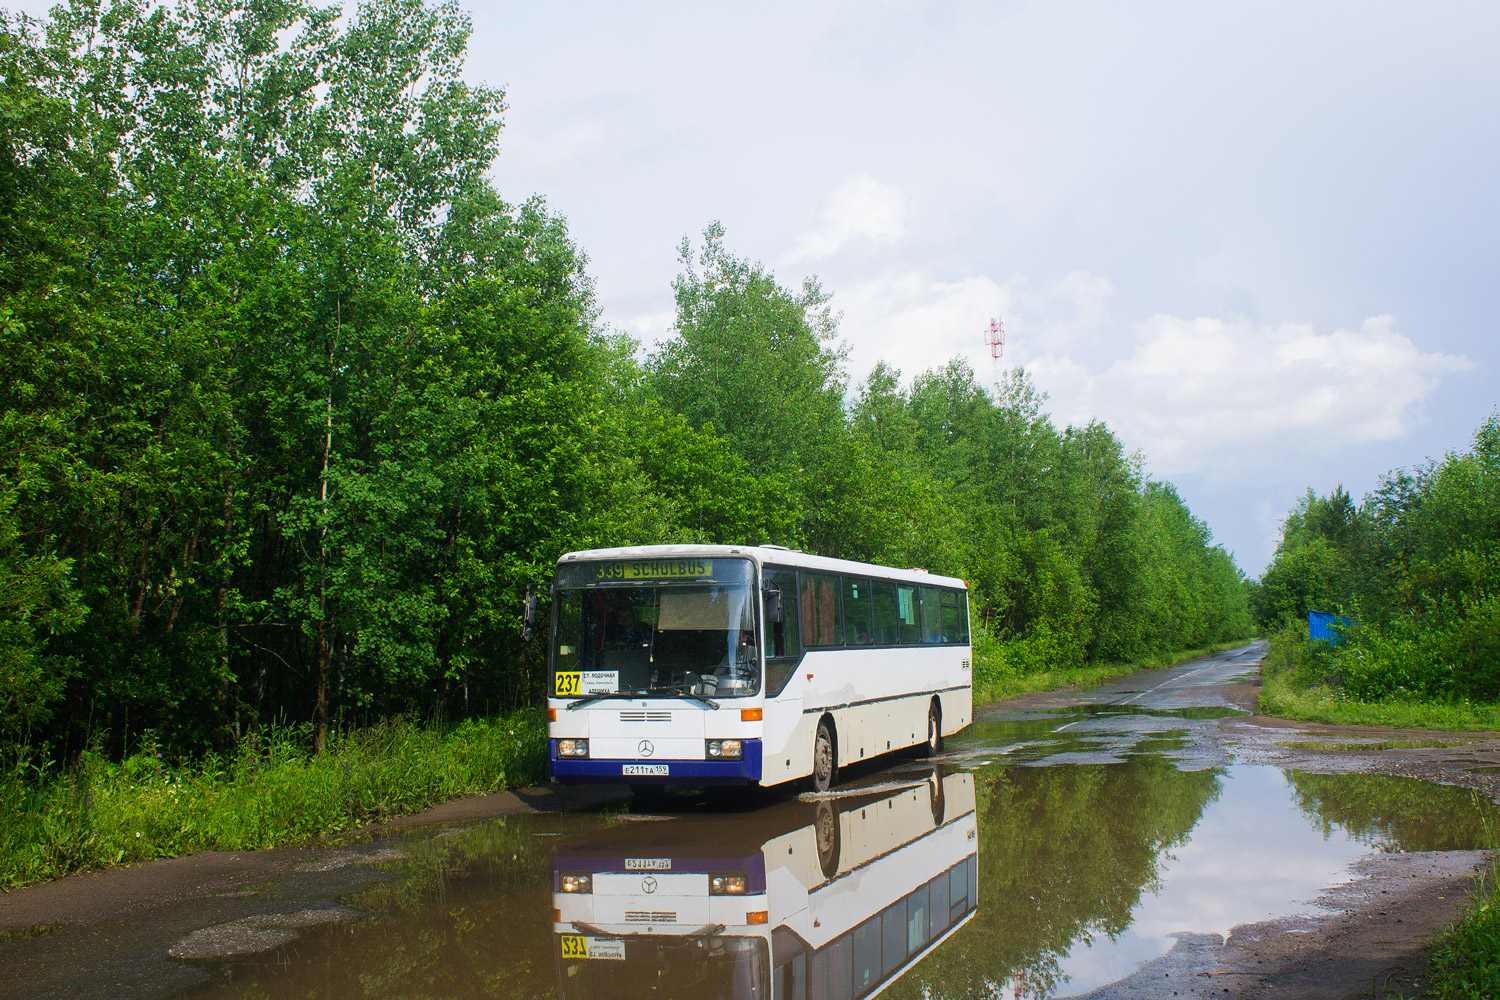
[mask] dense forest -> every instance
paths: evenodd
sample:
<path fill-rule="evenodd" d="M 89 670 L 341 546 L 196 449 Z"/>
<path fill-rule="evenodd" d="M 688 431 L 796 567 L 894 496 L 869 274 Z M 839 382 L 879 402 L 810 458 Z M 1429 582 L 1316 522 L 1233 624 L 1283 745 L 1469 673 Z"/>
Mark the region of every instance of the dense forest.
<path fill-rule="evenodd" d="M 520 642 L 521 595 L 566 549 L 675 540 L 765 542 L 959 575 L 970 581 L 990 671 L 1137 658 L 1245 635 L 1250 622 L 1242 576 L 1169 484 L 1152 480 L 1104 424 L 1057 429 L 1043 412 L 1044 393 L 1019 369 L 990 389 L 960 360 L 906 380 L 886 366 L 851 385 L 831 300 L 814 279 L 791 285 L 731 250 L 719 225 L 683 245 L 675 335 L 649 352 L 601 320 L 582 251 L 542 199 L 506 202 L 486 175 L 500 148 L 504 94 L 462 79 L 469 22 L 454 5 L 371 0 L 350 17 L 294 0 L 183 0 L 174 6 L 71 0 L 42 22 L 12 16 L 0 24 L 0 747 L 26 758 L 66 760 L 90 742 L 118 757 L 148 733 L 171 753 L 230 747 L 269 722 L 307 725 L 318 747 L 330 728 L 401 714 L 455 719 L 521 706 L 540 697 L 541 652 Z"/>
<path fill-rule="evenodd" d="M 1252 591 L 1252 605 L 1261 628 L 1284 630 L 1275 657 L 1296 664 L 1302 684 L 1324 684 L 1360 701 L 1415 700 L 1495 702 L 1500 699 L 1500 414 L 1491 414 L 1475 433 L 1471 448 L 1417 468 L 1389 471 L 1359 505 L 1341 486 L 1324 497 L 1310 491 L 1286 517 L 1275 559 Z M 1340 615 L 1336 642 L 1306 643 L 1309 610 Z"/>

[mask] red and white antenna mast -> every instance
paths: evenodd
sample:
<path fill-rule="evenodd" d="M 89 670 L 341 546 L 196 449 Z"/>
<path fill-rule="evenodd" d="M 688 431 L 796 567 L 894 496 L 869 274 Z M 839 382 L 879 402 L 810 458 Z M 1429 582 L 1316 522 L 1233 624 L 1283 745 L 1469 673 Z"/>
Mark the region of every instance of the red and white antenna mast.
<path fill-rule="evenodd" d="M 1001 363 L 1005 342 L 1005 333 L 1002 319 L 992 318 L 984 335 L 984 342 L 989 347 L 993 362 L 993 371 L 996 395 L 999 399 L 1001 378 L 1000 373 Z"/>
<path fill-rule="evenodd" d="M 989 346 L 992 358 L 998 361 L 1003 355 L 1003 350 L 1005 342 L 1005 335 L 1002 320 L 992 318 L 984 337 L 985 344 Z"/>

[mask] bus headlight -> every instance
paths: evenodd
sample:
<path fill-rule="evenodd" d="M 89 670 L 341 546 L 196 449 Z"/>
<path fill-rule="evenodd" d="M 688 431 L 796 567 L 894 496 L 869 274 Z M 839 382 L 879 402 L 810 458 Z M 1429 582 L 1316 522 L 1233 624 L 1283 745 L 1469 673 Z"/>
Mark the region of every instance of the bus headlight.
<path fill-rule="evenodd" d="M 589 756 L 587 739 L 558 739 L 557 744 L 557 756 L 562 757 L 585 758 Z"/>
<path fill-rule="evenodd" d="M 709 877 L 709 894 L 713 896 L 734 895 L 744 895 L 747 891 L 747 880 L 744 874 L 716 874 Z"/>
<path fill-rule="evenodd" d="M 559 878 L 560 891 L 564 893 L 592 893 L 592 878 L 590 873 L 562 873 Z"/>
<path fill-rule="evenodd" d="M 706 757 L 713 759 L 741 759 L 743 752 L 741 739 L 713 739 L 706 741 Z"/>

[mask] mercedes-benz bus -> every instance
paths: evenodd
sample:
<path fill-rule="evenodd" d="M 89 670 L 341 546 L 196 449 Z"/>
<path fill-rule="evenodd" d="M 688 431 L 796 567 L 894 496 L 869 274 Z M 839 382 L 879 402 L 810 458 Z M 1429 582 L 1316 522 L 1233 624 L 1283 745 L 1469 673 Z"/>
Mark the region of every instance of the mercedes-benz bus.
<path fill-rule="evenodd" d="M 934 754 L 971 720 L 971 651 L 967 587 L 962 579 L 811 555 L 776 546 L 672 545 L 569 552 L 557 564 L 553 589 L 548 711 L 550 772 L 558 782 L 626 782 L 642 795 L 672 785 L 741 784 L 772 786 L 805 779 L 823 792 L 834 784 L 840 767 L 904 748 L 921 747 Z"/>
<path fill-rule="evenodd" d="M 975 915 L 977 904 L 977 830 L 973 778 L 965 773 L 944 775 L 935 767 L 925 780 L 903 787 L 808 801 L 795 798 L 749 814 L 726 814 L 647 823 L 633 822 L 558 844 L 553 859 L 553 923 L 559 1000 L 701 1000 L 864 1000 L 884 990 Z"/>

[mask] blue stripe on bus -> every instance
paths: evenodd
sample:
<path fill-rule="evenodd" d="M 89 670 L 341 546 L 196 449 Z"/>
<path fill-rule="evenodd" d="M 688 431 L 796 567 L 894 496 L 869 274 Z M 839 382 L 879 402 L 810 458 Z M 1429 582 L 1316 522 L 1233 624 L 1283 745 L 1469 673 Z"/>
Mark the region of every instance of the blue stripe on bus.
<path fill-rule="evenodd" d="M 606 782 L 641 784 L 741 783 L 760 779 L 762 775 L 762 756 L 761 739 L 743 739 L 744 760 L 723 761 L 655 759 L 649 760 L 590 759 L 559 758 L 556 753 L 556 738 L 549 741 L 550 770 L 552 777 L 563 783 Z M 670 772 L 666 776 L 623 775 L 622 766 L 628 764 L 667 764 Z"/>

